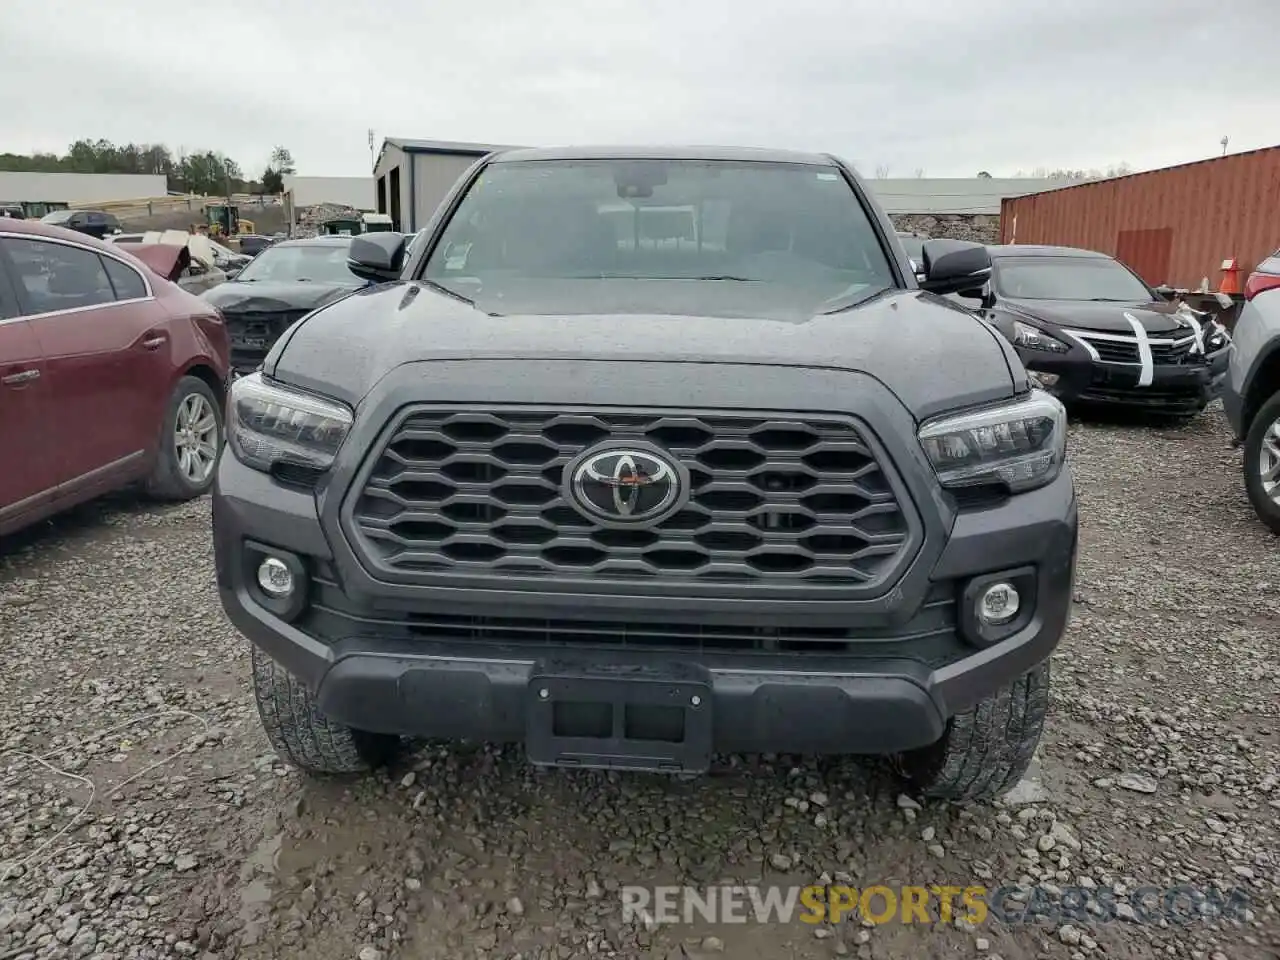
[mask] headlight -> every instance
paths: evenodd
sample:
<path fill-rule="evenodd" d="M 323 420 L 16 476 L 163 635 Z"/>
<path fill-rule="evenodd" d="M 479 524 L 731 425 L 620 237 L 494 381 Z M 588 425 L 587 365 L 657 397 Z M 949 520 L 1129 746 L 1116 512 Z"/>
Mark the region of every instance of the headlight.
<path fill-rule="evenodd" d="M 1206 326 L 1204 337 L 1205 345 L 1208 352 L 1216 351 L 1231 343 L 1230 336 L 1224 327 L 1217 320 L 1212 320 Z"/>
<path fill-rule="evenodd" d="M 1057 399 L 1040 390 L 1032 390 L 1029 398 L 977 412 L 941 418 L 927 423 L 919 430 L 919 438 L 942 486 L 952 488 L 999 483 L 1016 493 L 1048 484 L 1059 475 L 1065 458 L 1066 416 L 1064 407 Z"/>
<path fill-rule="evenodd" d="M 1039 329 L 1015 320 L 1013 326 L 1014 332 L 1013 343 L 1026 349 L 1057 353 L 1065 353 L 1069 351 L 1069 346 Z"/>
<path fill-rule="evenodd" d="M 268 383 L 259 372 L 238 379 L 231 385 L 228 403 L 228 442 L 235 456 L 245 465 L 268 472 L 277 464 L 289 464 L 324 470 L 331 465 L 353 422 L 352 411 L 341 404 L 312 395 Z"/>

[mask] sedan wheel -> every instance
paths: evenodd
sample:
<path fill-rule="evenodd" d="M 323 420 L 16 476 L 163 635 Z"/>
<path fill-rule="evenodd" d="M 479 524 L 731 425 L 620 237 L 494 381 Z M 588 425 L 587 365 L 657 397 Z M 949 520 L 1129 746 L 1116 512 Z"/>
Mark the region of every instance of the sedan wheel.
<path fill-rule="evenodd" d="M 183 501 L 199 497 L 211 488 L 222 444 L 223 432 L 221 409 L 213 389 L 200 378 L 188 375 L 181 378 L 171 394 L 160 436 L 160 442 L 153 471 L 146 485 L 149 494 L 162 500 Z"/>
<path fill-rule="evenodd" d="M 219 423 L 213 407 L 202 393 L 197 392 L 188 395 L 180 403 L 175 421 L 174 442 L 179 469 L 186 480 L 194 486 L 203 486 L 211 475 L 217 460 L 219 440 Z"/>

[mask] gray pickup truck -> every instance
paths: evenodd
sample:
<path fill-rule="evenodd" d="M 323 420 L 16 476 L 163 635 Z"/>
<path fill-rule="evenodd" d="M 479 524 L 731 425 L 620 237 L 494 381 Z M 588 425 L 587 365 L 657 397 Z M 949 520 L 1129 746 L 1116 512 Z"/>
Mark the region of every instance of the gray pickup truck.
<path fill-rule="evenodd" d="M 534 765 L 702 774 L 722 752 L 888 755 L 921 793 L 964 801 L 1001 794 L 1020 779 L 1037 745 L 1048 704 L 1049 658 L 1068 624 L 1077 542 L 1076 496 L 1065 460 L 1065 416 L 1059 401 L 1032 388 L 1013 348 L 996 330 L 941 295 L 982 285 L 991 267 L 984 247 L 944 239 L 924 243 L 918 280 L 888 220 L 849 166 L 831 157 L 749 149 L 520 149 L 487 156 L 462 177 L 406 260 L 404 236 L 375 233 L 352 240 L 350 269 L 374 285 L 302 317 L 272 347 L 261 370 L 233 383 L 213 510 L 218 585 L 227 615 L 252 644 L 254 684 L 262 721 L 277 752 L 308 772 L 353 773 L 387 761 L 402 736 L 520 742 Z"/>

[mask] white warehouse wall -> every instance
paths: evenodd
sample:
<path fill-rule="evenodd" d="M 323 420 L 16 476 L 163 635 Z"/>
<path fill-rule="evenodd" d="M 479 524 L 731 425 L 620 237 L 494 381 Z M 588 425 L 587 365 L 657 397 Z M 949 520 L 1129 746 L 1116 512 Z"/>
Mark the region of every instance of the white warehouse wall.
<path fill-rule="evenodd" d="M 167 195 L 167 181 L 164 175 L 95 174 L 17 172 L 0 172 L 0 200 L 24 202 L 56 202 L 72 204 L 95 203 L 163 197 Z"/>
<path fill-rule="evenodd" d="M 321 204 L 343 205 L 362 210 L 372 211 L 376 209 L 375 181 L 373 177 L 317 177 L 285 175 L 283 179 L 285 191 L 291 193 L 294 209 Z"/>

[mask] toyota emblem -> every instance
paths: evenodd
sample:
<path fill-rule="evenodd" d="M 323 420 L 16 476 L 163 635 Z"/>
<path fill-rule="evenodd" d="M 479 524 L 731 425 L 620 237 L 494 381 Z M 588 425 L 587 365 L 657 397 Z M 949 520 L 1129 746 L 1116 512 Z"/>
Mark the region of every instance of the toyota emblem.
<path fill-rule="evenodd" d="M 680 465 L 655 448 L 615 445 L 588 451 L 566 467 L 566 493 L 571 502 L 589 518 L 606 524 L 627 525 L 658 522 L 680 509 L 687 500 L 688 482 Z"/>

